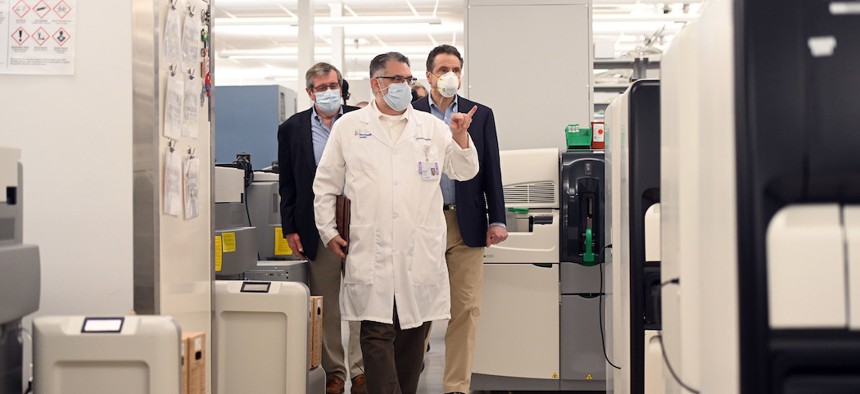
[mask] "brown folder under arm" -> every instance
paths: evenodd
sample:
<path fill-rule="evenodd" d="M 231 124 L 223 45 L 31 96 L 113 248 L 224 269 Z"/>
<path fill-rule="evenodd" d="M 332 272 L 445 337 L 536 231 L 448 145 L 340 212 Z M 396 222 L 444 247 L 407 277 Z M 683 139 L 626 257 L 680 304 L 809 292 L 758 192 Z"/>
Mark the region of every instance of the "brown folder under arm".
<path fill-rule="evenodd" d="M 342 195 L 336 197 L 336 225 L 338 233 L 345 241 L 349 242 L 350 212 L 350 200 L 346 197 Z M 345 255 L 348 251 L 348 245 L 342 248 Z"/>

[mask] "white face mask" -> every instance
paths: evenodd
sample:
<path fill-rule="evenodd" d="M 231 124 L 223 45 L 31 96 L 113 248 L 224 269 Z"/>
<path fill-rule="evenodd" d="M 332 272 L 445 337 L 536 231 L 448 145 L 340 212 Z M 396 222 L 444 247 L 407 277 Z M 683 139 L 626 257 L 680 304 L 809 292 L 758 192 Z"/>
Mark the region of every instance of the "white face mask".
<path fill-rule="evenodd" d="M 325 113 L 328 114 L 336 112 L 340 106 L 341 93 L 339 89 L 331 89 L 324 92 L 315 93 L 316 103 L 320 110 Z"/>
<path fill-rule="evenodd" d="M 407 83 L 395 83 L 388 86 L 388 92 L 383 97 L 384 101 L 395 111 L 402 111 L 406 109 L 411 102 L 412 97 L 411 93 L 411 89 Z"/>
<path fill-rule="evenodd" d="M 437 89 L 443 97 L 448 98 L 454 97 L 457 93 L 459 85 L 459 79 L 454 72 L 450 71 L 437 78 L 437 84 L 436 82 Z"/>

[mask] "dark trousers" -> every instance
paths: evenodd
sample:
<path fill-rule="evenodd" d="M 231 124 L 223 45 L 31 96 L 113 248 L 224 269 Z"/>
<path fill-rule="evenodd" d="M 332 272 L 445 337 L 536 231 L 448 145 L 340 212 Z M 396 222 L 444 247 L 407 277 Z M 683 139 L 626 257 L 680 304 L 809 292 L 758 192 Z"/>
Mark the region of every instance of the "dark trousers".
<path fill-rule="evenodd" d="M 361 322 L 360 343 L 364 360 L 367 389 L 368 394 L 415 394 L 417 390 L 424 353 L 424 339 L 430 330 L 430 323 L 426 322 L 421 326 L 411 329 L 401 329 L 395 305 L 393 324 L 388 324 L 365 320 Z"/>

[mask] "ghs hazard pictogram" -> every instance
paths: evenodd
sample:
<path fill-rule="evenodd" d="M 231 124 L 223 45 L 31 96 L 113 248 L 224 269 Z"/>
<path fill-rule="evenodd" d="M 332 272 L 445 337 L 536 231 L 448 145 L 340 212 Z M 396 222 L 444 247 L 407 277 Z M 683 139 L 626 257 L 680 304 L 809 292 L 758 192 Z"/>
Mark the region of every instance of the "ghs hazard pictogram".
<path fill-rule="evenodd" d="M 23 43 L 30 37 L 30 34 L 25 31 L 22 27 L 20 27 L 14 31 L 11 37 L 12 37 L 14 42 L 16 42 L 19 46 L 24 44 Z"/>
<path fill-rule="evenodd" d="M 13 8 L 14 12 L 18 15 L 19 18 L 24 18 L 25 15 L 31 10 L 30 6 L 26 4 L 23 0 L 22 0 L 18 2 L 17 2 L 15 6 Z"/>
<path fill-rule="evenodd" d="M 65 1 L 61 0 L 61 1 L 57 3 L 54 7 L 54 11 L 61 19 L 66 17 L 66 15 L 68 15 L 71 10 L 71 8 Z"/>
<path fill-rule="evenodd" d="M 51 7 L 43 0 L 41 1 L 40 1 L 34 6 L 34 10 L 39 17 L 40 18 L 44 19 L 45 16 L 51 11 Z"/>
<path fill-rule="evenodd" d="M 59 28 L 53 35 L 54 40 L 61 46 L 65 46 L 63 45 L 68 42 L 71 38 L 68 33 L 64 28 Z"/>
<path fill-rule="evenodd" d="M 50 37 L 49 33 L 42 27 L 40 27 L 33 35 L 34 40 L 40 45 L 38 46 L 43 46 L 44 44 Z"/>

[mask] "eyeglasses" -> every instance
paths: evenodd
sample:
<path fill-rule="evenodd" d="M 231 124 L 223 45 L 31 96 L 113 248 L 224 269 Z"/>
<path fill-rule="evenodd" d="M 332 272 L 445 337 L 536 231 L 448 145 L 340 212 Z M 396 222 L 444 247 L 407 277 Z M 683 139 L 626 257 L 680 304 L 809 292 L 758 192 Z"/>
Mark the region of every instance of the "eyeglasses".
<path fill-rule="evenodd" d="M 320 93 L 324 92 L 328 90 L 336 90 L 340 88 L 340 84 L 338 83 L 332 83 L 328 84 L 315 86 L 311 89 L 315 92 Z"/>
<path fill-rule="evenodd" d="M 406 77 L 398 76 L 378 76 L 375 78 L 380 78 L 392 80 L 395 81 L 392 83 L 406 83 L 410 86 L 414 85 L 416 83 L 417 79 L 417 78 L 410 76 Z"/>

